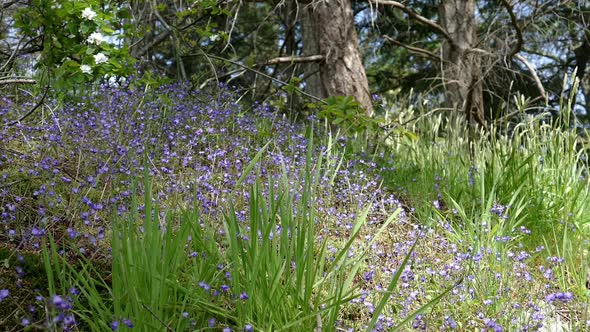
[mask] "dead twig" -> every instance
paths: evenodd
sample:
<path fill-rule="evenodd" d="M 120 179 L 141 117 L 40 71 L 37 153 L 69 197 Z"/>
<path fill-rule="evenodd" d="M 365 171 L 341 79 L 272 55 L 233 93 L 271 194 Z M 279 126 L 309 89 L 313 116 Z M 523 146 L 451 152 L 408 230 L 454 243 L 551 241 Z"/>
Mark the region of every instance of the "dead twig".
<path fill-rule="evenodd" d="M 6 79 L 4 80 L 0 80 L 0 85 L 17 84 L 37 84 L 37 81 L 32 79 Z"/>
<path fill-rule="evenodd" d="M 48 85 L 45 89 L 43 94 L 41 98 L 37 104 L 30 110 L 18 119 L 6 125 L 8 127 L 13 126 L 22 121 L 32 114 L 43 104 L 48 92 L 49 88 Z"/>

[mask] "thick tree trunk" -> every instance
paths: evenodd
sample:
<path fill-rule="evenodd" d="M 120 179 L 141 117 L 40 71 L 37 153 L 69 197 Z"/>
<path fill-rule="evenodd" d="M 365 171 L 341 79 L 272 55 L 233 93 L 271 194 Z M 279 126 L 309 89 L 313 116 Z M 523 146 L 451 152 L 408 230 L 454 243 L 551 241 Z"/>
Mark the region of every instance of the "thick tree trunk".
<path fill-rule="evenodd" d="M 302 50 L 303 55 L 320 55 L 319 44 L 319 39 L 317 36 L 316 24 L 314 21 L 312 4 L 310 4 L 305 6 L 305 7 L 301 14 L 301 19 L 302 43 L 303 43 Z M 320 98 L 324 98 L 327 97 L 322 85 L 320 74 L 320 63 L 312 62 L 303 65 L 304 69 L 305 90 L 309 93 Z"/>
<path fill-rule="evenodd" d="M 306 5 L 303 11 L 301 24 L 303 37 L 303 55 L 315 55 L 319 54 L 325 56 L 325 61 L 315 64 L 307 65 L 304 75 L 306 76 L 306 87 L 308 92 L 322 98 L 333 96 L 353 96 L 365 110 L 367 115 L 372 115 L 373 111 L 371 96 L 368 86 L 368 82 L 359 50 L 358 38 L 355 28 L 351 0 L 317 0 Z"/>
<path fill-rule="evenodd" d="M 586 117 L 588 117 L 590 113 L 590 79 L 587 74 L 587 69 L 590 62 L 590 32 L 586 32 L 583 36 L 582 44 L 575 49 L 574 48 L 575 62 L 577 69 L 576 75 L 580 83 L 579 84 L 585 100 Z M 574 100 L 573 104 L 575 107 L 576 101 Z M 574 94 L 574 99 L 576 99 L 576 94 Z"/>
<path fill-rule="evenodd" d="M 451 39 L 443 41 L 443 81 L 445 85 L 445 98 L 448 106 L 464 111 L 468 120 L 471 125 L 479 124 L 484 126 L 483 86 L 480 56 L 471 50 L 477 45 L 477 38 L 474 0 L 442 0 L 439 6 L 440 25 L 447 31 Z"/>

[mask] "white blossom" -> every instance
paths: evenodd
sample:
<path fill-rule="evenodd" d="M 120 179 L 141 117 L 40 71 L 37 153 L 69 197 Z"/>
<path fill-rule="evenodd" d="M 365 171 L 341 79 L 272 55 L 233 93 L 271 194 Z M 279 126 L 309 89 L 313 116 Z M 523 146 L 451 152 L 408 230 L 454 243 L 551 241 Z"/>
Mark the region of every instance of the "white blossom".
<path fill-rule="evenodd" d="M 93 20 L 97 15 L 96 11 L 95 13 L 91 8 L 85 8 L 82 12 L 82 18 L 89 20 Z"/>
<path fill-rule="evenodd" d="M 81 65 L 80 68 L 81 72 L 85 74 L 91 74 L 92 72 L 92 67 L 88 65 Z"/>
<path fill-rule="evenodd" d="M 102 34 L 98 32 L 94 32 L 87 38 L 87 42 L 91 44 L 93 44 L 100 45 L 104 40 L 104 38 Z"/>
<path fill-rule="evenodd" d="M 94 55 L 94 59 L 96 64 L 99 64 L 104 63 L 108 61 L 108 57 L 102 53 L 97 53 L 99 54 Z"/>

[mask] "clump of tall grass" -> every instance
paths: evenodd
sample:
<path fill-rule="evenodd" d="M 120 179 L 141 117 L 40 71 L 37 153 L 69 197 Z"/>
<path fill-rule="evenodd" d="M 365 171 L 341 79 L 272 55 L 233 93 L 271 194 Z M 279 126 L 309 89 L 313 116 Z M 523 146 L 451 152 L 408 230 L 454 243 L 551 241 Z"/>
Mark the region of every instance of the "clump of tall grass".
<path fill-rule="evenodd" d="M 94 331 L 126 329 L 181 331 L 204 327 L 228 330 L 265 331 L 302 329 L 328 331 L 335 330 L 345 305 L 360 295 L 357 279 L 373 244 L 398 216 L 399 209 L 386 219 L 360 254 L 349 256 L 349 250 L 356 241 L 367 220 L 368 206 L 360 212 L 348 238 L 332 257 L 327 249 L 331 239 L 319 237 L 315 198 L 324 170 L 322 157 L 312 162 L 312 142 L 310 138 L 306 167 L 296 183 L 284 173 L 276 184 L 271 176 L 265 186 L 258 175 L 250 188 L 248 198 L 249 218 L 246 222 L 237 217 L 233 195 L 229 193 L 222 234 L 217 232 L 215 225 L 204 223 L 197 206 L 171 218 L 151 196 L 151 181 L 147 168 L 144 177 L 144 215 L 138 214 L 138 195 L 133 191 L 130 213 L 124 218 L 113 213 L 112 236 L 112 273 L 108 281 L 87 262 L 80 271 L 58 255 L 58 249 L 53 241 L 44 255 L 50 294 L 66 294 L 68 289 L 77 289 L 77 294 L 69 298 L 71 312 L 80 323 Z M 413 246 L 397 269 L 367 324 L 369 330 L 376 324 L 410 259 Z M 237 182 L 236 188 L 244 182 L 264 153 L 266 147 L 258 152 Z M 449 289 L 427 303 L 421 310 L 436 303 Z M 399 328 L 416 316 L 417 312 L 408 315 L 395 329 Z"/>
<path fill-rule="evenodd" d="M 559 118 L 553 118 L 549 112 L 531 113 L 524 98 L 515 98 L 517 122 L 503 121 L 490 122 L 489 127 L 473 134 L 460 116 L 448 119 L 441 112 L 438 116 L 424 110 L 425 117 L 413 109 L 400 111 L 397 115 L 403 120 L 413 118 L 404 129 L 417 133 L 417 138 L 401 137 L 389 140 L 385 146 L 393 151 L 391 158 L 377 158 L 385 171 L 384 180 L 388 186 L 400 190 L 409 204 L 414 207 L 418 222 L 440 229 L 447 229 L 448 237 L 461 244 L 471 246 L 475 250 L 492 250 L 502 256 L 514 250 L 529 250 L 534 252 L 535 248 L 544 248 L 550 255 L 565 260 L 558 269 L 561 289 L 570 289 L 584 299 L 588 274 L 588 243 L 590 219 L 590 180 L 588 172 L 587 132 L 581 131 L 572 113 L 571 96 L 562 100 Z"/>

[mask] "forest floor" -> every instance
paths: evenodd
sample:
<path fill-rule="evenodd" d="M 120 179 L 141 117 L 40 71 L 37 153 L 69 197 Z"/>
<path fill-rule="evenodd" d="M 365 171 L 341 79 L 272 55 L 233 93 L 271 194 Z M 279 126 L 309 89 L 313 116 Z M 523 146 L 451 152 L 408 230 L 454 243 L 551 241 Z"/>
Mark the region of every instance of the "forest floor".
<path fill-rule="evenodd" d="M 541 120 L 530 117 L 511 135 L 483 135 L 473 143 L 450 122 L 439 136 L 440 120 L 420 119 L 404 129 L 417 135 L 393 135 L 373 150 L 365 136 L 335 133 L 319 119 L 292 122 L 267 105 L 240 106 L 234 93 L 226 90 L 192 91 L 177 83 L 151 91 L 108 88 L 14 126 L 4 126 L 0 132 L 0 262 L 0 325 L 5 330 L 212 330 L 234 331 L 305 330 L 403 330 L 536 331 L 585 330 L 590 328 L 588 305 L 588 224 L 590 217 L 588 168 L 574 132 L 545 126 Z M 0 123 L 9 124 L 19 106 L 4 100 L 0 109 Z"/>

